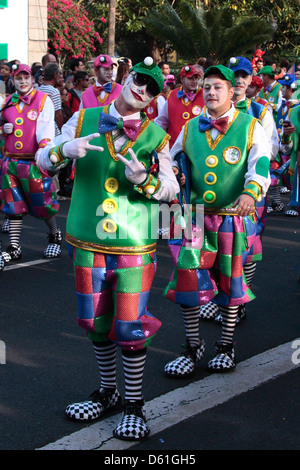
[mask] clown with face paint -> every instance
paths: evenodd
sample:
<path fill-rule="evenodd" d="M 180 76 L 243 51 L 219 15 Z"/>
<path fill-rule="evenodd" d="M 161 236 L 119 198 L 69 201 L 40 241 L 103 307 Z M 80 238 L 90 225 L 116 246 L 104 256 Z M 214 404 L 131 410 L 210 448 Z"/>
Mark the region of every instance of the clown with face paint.
<path fill-rule="evenodd" d="M 125 398 L 124 415 L 114 432 L 116 438 L 136 440 L 146 437 L 149 433 L 145 417 L 142 390 L 142 379 L 147 347 L 160 327 L 160 322 L 147 311 L 147 304 L 149 293 L 156 267 L 156 238 L 158 221 L 154 209 L 159 207 L 159 201 L 170 201 L 174 199 L 179 188 L 173 172 L 169 152 L 168 135 L 158 126 L 149 120 L 141 110 L 162 90 L 164 82 L 161 71 L 150 57 L 132 67 L 118 99 L 106 106 L 77 111 L 63 127 L 61 136 L 56 137 L 48 146 L 37 153 L 36 159 L 43 168 L 50 170 L 58 169 L 72 159 L 76 159 L 76 171 L 71 203 L 67 221 L 66 238 L 74 265 L 78 298 L 78 324 L 85 329 L 92 341 L 99 367 L 101 380 L 100 387 L 88 400 L 70 405 L 65 409 L 68 419 L 79 421 L 88 421 L 100 418 L 105 414 L 114 412 L 123 405 L 116 383 L 116 354 L 117 346 L 121 347 L 125 379 Z M 157 156 L 158 166 L 155 173 L 151 171 L 153 150 Z M 136 222 L 139 218 L 140 230 Z"/>
<path fill-rule="evenodd" d="M 60 246 L 62 238 L 61 231 L 57 228 L 55 216 L 59 208 L 59 204 L 55 198 L 55 189 L 52 179 L 48 173 L 40 170 L 34 160 L 36 151 L 44 147 L 54 136 L 54 109 L 52 101 L 46 94 L 34 88 L 34 80 L 29 66 L 25 64 L 20 64 L 13 70 L 13 79 L 16 92 L 8 97 L 3 104 L 1 110 L 1 126 L 0 131 L 5 139 L 4 150 L 4 156 L 1 173 L 2 181 L 2 195 L 3 201 L 2 210 L 9 218 L 9 232 L 10 246 L 2 253 L 6 263 L 21 258 L 20 238 L 23 218 L 28 213 L 35 217 L 45 221 L 50 231 L 48 245 L 44 253 L 45 257 L 50 258 L 59 256 L 61 252 Z"/>
<path fill-rule="evenodd" d="M 80 109 L 84 108 L 99 107 L 107 105 L 117 98 L 123 86 L 113 81 L 113 68 L 115 64 L 109 56 L 105 54 L 100 54 L 94 61 L 94 71 L 97 79 L 95 84 L 90 87 L 83 93 Z"/>

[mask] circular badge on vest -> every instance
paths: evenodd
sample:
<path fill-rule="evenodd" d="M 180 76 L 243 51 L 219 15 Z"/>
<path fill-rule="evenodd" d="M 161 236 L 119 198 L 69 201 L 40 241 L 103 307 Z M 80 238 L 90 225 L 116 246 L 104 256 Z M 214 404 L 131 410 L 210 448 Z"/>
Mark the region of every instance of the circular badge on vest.
<path fill-rule="evenodd" d="M 212 191 L 207 191 L 203 194 L 203 198 L 206 203 L 211 203 L 215 202 L 216 198 L 216 194 Z"/>
<path fill-rule="evenodd" d="M 107 179 L 104 184 L 105 190 L 109 193 L 115 193 L 118 189 L 119 185 L 118 181 L 115 178 L 111 177 Z"/>
<path fill-rule="evenodd" d="M 223 153 L 223 156 L 226 162 L 230 164 L 235 164 L 239 162 L 241 158 L 241 151 L 236 147 L 229 147 L 225 149 Z"/>
<path fill-rule="evenodd" d="M 192 109 L 192 111 L 193 115 L 197 116 L 200 115 L 201 111 L 201 108 L 198 106 L 194 106 Z"/>
<path fill-rule="evenodd" d="M 147 109 L 147 113 L 150 114 L 152 114 L 154 112 L 154 108 L 151 106 L 150 105 Z"/>
<path fill-rule="evenodd" d="M 15 124 L 20 125 L 22 125 L 24 122 L 25 121 L 21 118 L 19 117 L 15 119 Z"/>
<path fill-rule="evenodd" d="M 206 173 L 204 177 L 204 181 L 209 185 L 214 185 L 217 181 L 217 176 L 216 174 L 212 172 L 207 172 L 209 173 Z"/>
<path fill-rule="evenodd" d="M 33 121 L 37 120 L 38 116 L 38 112 L 36 110 L 32 109 L 30 110 L 29 110 L 27 114 L 27 118 L 31 121 Z"/>
<path fill-rule="evenodd" d="M 206 166 L 211 167 L 209 168 L 213 168 L 217 166 L 218 164 L 218 160 L 217 156 L 211 155 L 207 157 L 205 161 Z"/>
<path fill-rule="evenodd" d="M 182 114 L 183 119 L 187 120 L 188 118 L 189 120 L 190 115 L 187 111 Z"/>
<path fill-rule="evenodd" d="M 104 221 L 103 219 L 102 226 L 103 230 L 108 233 L 112 233 L 116 232 L 117 228 L 117 225 L 113 220 L 109 219 L 105 219 Z"/>
<path fill-rule="evenodd" d="M 273 103 L 275 99 L 274 98 L 273 96 L 270 96 L 268 99 L 269 102 L 272 103 Z"/>
<path fill-rule="evenodd" d="M 283 121 L 282 117 L 279 121 L 279 122 L 280 127 L 283 123 Z"/>
<path fill-rule="evenodd" d="M 108 198 L 104 200 L 102 204 L 103 211 L 109 214 L 113 213 L 117 210 L 118 206 L 118 205 L 117 201 L 111 198 Z"/>

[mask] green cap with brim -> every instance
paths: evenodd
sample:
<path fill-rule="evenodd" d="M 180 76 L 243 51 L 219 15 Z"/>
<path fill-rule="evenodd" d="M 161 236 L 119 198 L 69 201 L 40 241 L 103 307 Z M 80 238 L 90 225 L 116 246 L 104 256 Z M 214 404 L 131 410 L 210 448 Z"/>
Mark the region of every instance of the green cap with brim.
<path fill-rule="evenodd" d="M 264 66 L 258 73 L 258 75 L 265 74 L 265 75 L 269 75 L 273 77 L 275 76 L 275 72 L 273 68 L 270 66 Z"/>
<path fill-rule="evenodd" d="M 223 65 L 213 65 L 215 66 L 211 66 L 205 71 L 204 76 L 204 80 L 207 76 L 215 74 L 219 75 L 221 74 L 225 80 L 230 81 L 233 87 L 235 87 L 235 78 L 233 70 L 232 70 L 227 67 Z"/>
<path fill-rule="evenodd" d="M 138 63 L 133 66 L 130 70 L 130 71 L 134 70 L 135 72 L 143 74 L 148 75 L 154 79 L 154 80 L 157 84 L 160 92 L 163 90 L 164 86 L 164 79 L 160 68 L 154 62 L 152 58 L 153 57 L 146 57 L 143 62 Z"/>

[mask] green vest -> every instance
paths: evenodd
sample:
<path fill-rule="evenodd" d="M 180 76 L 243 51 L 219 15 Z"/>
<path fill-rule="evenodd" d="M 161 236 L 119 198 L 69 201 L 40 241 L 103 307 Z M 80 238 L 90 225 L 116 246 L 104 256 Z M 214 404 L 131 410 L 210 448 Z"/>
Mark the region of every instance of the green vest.
<path fill-rule="evenodd" d="M 184 151 L 189 157 L 191 164 L 191 185 L 190 204 L 204 204 L 205 208 L 210 208 L 214 210 L 232 206 L 233 202 L 240 196 L 244 189 L 245 181 L 245 177 L 248 167 L 248 154 L 252 144 L 252 138 L 255 124 L 258 120 L 246 114 L 235 110 L 235 116 L 228 129 L 225 135 L 221 134 L 213 141 L 209 130 L 200 133 L 198 129 L 199 121 L 198 117 L 191 120 L 186 124 L 184 138 Z"/>
<path fill-rule="evenodd" d="M 105 147 L 103 152 L 89 151 L 85 157 L 76 161 L 75 177 L 70 208 L 67 219 L 66 240 L 73 245 L 87 250 L 119 254 L 123 253 L 128 254 L 149 253 L 154 251 L 156 246 L 159 203 L 154 199 L 148 198 L 138 192 L 135 187 L 125 176 L 125 165 L 117 159 L 111 131 L 89 142 L 93 145 Z M 124 156 L 128 155 L 127 151 L 130 146 L 147 169 L 151 166 L 151 155 L 154 149 L 158 152 L 164 147 L 168 139 L 165 132 L 143 115 L 142 127 L 138 139 L 134 142 L 129 140 L 120 152 Z M 98 132 L 98 123 L 100 112 L 107 112 L 108 107 L 83 109 L 79 116 L 76 137 L 84 136 Z"/>
<path fill-rule="evenodd" d="M 273 87 L 269 92 L 264 92 L 262 87 L 261 91 L 260 89 L 259 97 L 263 98 L 269 102 L 267 103 L 272 105 L 275 122 L 277 117 L 277 113 L 275 109 L 278 102 L 278 99 L 279 93 L 282 87 L 279 83 L 276 83 Z"/>
<path fill-rule="evenodd" d="M 291 136 L 293 141 L 293 146 L 292 150 L 290 163 L 289 168 L 289 172 L 292 176 L 294 174 L 296 162 L 297 162 L 298 152 L 299 141 L 300 127 L 300 105 L 299 105 L 292 108 L 289 116 L 290 118 L 291 123 L 295 126 L 296 130 L 297 131 L 293 132 Z"/>

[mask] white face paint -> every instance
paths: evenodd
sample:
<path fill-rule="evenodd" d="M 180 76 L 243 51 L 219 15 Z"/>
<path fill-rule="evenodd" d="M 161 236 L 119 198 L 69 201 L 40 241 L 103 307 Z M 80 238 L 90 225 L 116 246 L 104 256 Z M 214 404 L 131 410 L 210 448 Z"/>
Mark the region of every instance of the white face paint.
<path fill-rule="evenodd" d="M 32 75 L 26 73 L 20 72 L 14 78 L 14 83 L 16 90 L 19 94 L 20 95 L 25 95 L 32 89 L 34 81 Z"/>
<path fill-rule="evenodd" d="M 134 109 L 142 109 L 149 104 L 154 97 L 147 92 L 147 85 L 138 86 L 134 82 L 132 73 L 130 73 L 123 86 L 121 92 L 125 101 L 128 105 Z"/>
<path fill-rule="evenodd" d="M 96 69 L 95 68 L 97 79 L 100 84 L 104 84 L 111 81 L 112 80 L 113 72 L 113 66 L 105 67 L 104 67 L 101 66 Z"/>

